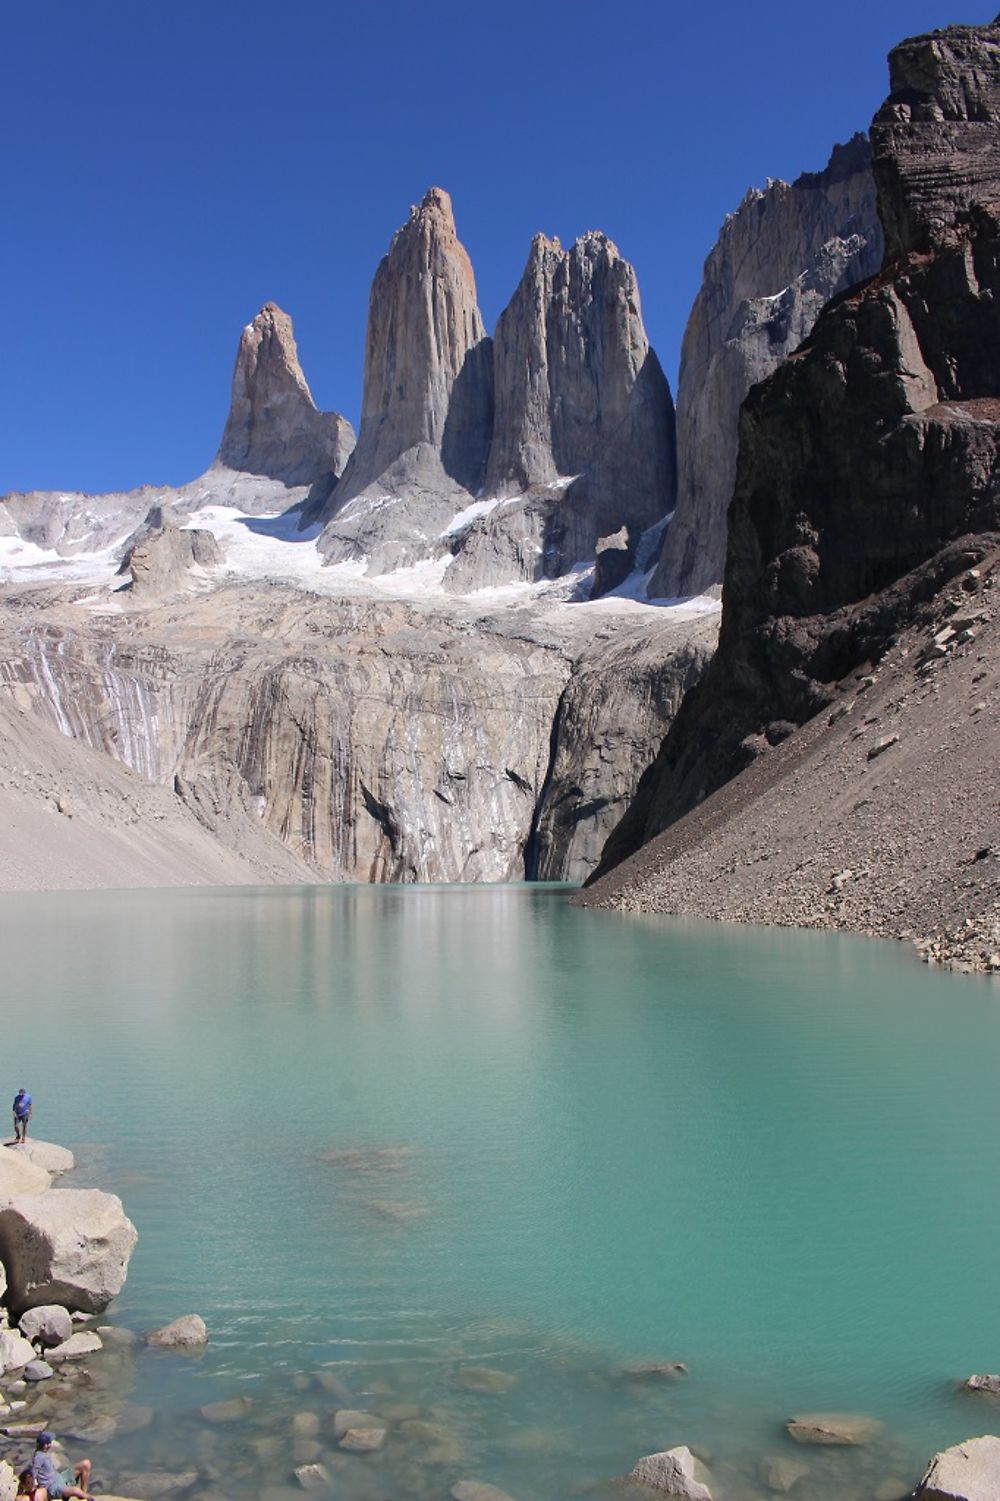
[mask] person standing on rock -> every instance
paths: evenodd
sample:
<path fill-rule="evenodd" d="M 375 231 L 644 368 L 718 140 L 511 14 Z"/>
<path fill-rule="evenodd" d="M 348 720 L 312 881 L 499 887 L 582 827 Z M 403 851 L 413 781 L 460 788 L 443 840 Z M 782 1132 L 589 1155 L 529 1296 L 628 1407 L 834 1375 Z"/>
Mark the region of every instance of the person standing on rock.
<path fill-rule="evenodd" d="M 31 1462 L 31 1472 L 36 1485 L 43 1492 L 42 1501 L 45 1493 L 53 1501 L 57 1501 L 61 1498 L 78 1498 L 82 1501 L 91 1501 L 89 1486 L 92 1467 L 91 1461 L 86 1458 L 77 1463 L 73 1472 L 58 1470 L 50 1450 L 56 1438 L 50 1430 L 42 1430 L 36 1440 L 36 1451 Z M 35 1501 L 40 1500 L 36 1489 Z"/>
<path fill-rule="evenodd" d="M 32 1113 L 32 1098 L 22 1086 L 15 1097 L 13 1103 L 13 1115 L 15 1138 L 15 1144 L 23 1144 L 26 1140 L 27 1125 Z"/>

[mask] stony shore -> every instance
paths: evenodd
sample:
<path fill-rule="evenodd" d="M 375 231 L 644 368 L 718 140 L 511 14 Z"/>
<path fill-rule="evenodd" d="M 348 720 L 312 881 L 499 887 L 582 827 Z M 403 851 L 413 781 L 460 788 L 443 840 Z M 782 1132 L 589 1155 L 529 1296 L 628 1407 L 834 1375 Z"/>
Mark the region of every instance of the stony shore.
<path fill-rule="evenodd" d="M 915 625 L 900 636 L 878 664 L 868 664 L 840 685 L 839 702 L 772 747 L 761 745 L 753 765 L 575 899 L 579 905 L 635 913 L 660 913 L 752 923 L 835 929 L 914 942 L 925 959 L 969 971 L 1000 973 L 1000 813 L 996 793 L 996 770 L 1000 757 L 1000 556 L 995 552 L 927 605 Z"/>

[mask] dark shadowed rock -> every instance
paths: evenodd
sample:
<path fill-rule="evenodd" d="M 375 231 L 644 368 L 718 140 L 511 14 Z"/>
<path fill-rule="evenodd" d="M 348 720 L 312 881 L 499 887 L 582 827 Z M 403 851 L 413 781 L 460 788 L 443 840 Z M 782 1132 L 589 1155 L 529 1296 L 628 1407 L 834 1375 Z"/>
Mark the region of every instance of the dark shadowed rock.
<path fill-rule="evenodd" d="M 231 406 L 215 463 L 231 469 L 276 479 L 289 486 L 311 485 L 325 475 L 340 476 L 355 443 L 352 425 L 337 413 L 318 412 L 299 362 L 290 317 L 270 301 L 242 331 L 233 377 Z"/>
<path fill-rule="evenodd" d="M 896 229 L 882 274 L 824 309 L 807 344 L 748 396 L 742 411 L 737 483 L 731 513 L 720 647 L 700 685 L 687 697 L 655 764 L 604 853 L 606 869 L 693 807 L 758 756 L 773 723 L 798 725 L 832 702 L 835 684 L 867 661 L 876 661 L 920 605 L 982 554 L 970 553 L 968 539 L 1000 531 L 1000 223 L 992 204 L 1000 200 L 994 141 L 973 118 L 965 134 L 956 101 L 991 99 L 1000 60 L 995 26 L 935 32 L 932 47 L 908 41 L 901 51 L 922 57 L 919 120 L 876 127 L 874 163 L 881 209 Z M 942 212 L 937 134 L 928 140 L 923 121 L 936 110 L 949 115 L 948 150 L 963 154 L 963 180 L 982 197 L 927 239 L 929 219 L 919 208 L 924 168 L 935 218 Z"/>
<path fill-rule="evenodd" d="M 767 377 L 809 334 L 822 307 L 834 294 L 876 272 L 882 260 L 882 237 L 867 139 L 861 134 L 846 146 L 837 146 L 824 172 L 804 174 L 793 183 L 772 179 L 764 189 L 750 189 L 735 213 L 729 216 L 705 264 L 702 285 L 689 316 L 682 348 L 677 409 L 678 503 L 665 537 L 660 564 L 649 585 L 652 598 L 695 594 L 722 580 L 726 554 L 726 517 L 736 475 L 739 409 L 751 386 Z"/>

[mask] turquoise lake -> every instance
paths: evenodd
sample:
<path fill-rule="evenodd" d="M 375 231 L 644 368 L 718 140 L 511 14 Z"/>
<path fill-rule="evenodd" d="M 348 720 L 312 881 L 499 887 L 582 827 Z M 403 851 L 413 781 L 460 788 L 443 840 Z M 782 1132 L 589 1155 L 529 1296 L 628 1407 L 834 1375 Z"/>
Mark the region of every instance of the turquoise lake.
<path fill-rule="evenodd" d="M 34 1134 L 77 1151 L 76 1182 L 119 1192 L 141 1238 L 113 1320 L 140 1332 L 191 1310 L 206 1317 L 212 1344 L 200 1360 L 141 1349 L 122 1378 L 128 1401 L 155 1407 L 151 1425 L 93 1450 L 98 1475 L 213 1458 L 223 1477 L 202 1494 L 280 1497 L 307 1452 L 329 1464 L 342 1497 L 445 1496 L 458 1479 L 493 1481 L 520 1501 L 599 1493 L 644 1453 L 685 1442 L 709 1451 L 716 1500 L 760 1496 L 759 1458 L 784 1454 L 811 1467 L 800 1494 L 860 1499 L 897 1480 L 912 1487 L 935 1448 L 1000 1428 L 1000 1403 L 955 1391 L 959 1377 L 1000 1369 L 1000 985 L 926 969 L 905 947 L 847 938 L 575 911 L 560 887 L 356 887 L 51 894 L 0 898 L 7 1096 L 23 1083 L 35 1096 Z M 885 1422 L 885 1437 L 863 1452 L 802 1449 L 785 1437 L 784 1419 L 808 1411 L 864 1412 Z M 342 1405 L 386 1416 L 390 1435 L 381 1455 L 347 1456 L 333 1448 L 328 1415 Z M 684 1361 L 689 1375 L 670 1384 L 623 1379 L 614 1366 L 644 1359 Z M 254 1399 L 244 1422 L 206 1432 L 196 1408 L 241 1393 Z M 461 1372 L 472 1365 L 517 1378 L 505 1392 L 467 1391 Z M 292 1452 L 291 1416 L 318 1413 L 319 1437 Z M 399 1431 L 407 1418 L 434 1424 L 439 1440 Z M 319 1371 L 342 1383 L 350 1402 L 316 1384 Z"/>

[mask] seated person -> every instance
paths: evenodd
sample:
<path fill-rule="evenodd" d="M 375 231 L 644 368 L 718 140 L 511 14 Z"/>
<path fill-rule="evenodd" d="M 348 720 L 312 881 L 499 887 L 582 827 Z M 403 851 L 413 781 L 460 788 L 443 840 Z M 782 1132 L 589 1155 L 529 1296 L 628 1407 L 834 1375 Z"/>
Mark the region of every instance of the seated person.
<path fill-rule="evenodd" d="M 36 1440 L 36 1451 L 31 1463 L 31 1472 L 36 1488 L 41 1488 L 51 1501 L 58 1501 L 62 1498 L 77 1498 L 81 1501 L 91 1501 L 88 1487 L 92 1468 L 91 1461 L 85 1458 L 76 1465 L 74 1472 L 57 1470 L 51 1451 L 55 1436 L 50 1430 L 42 1430 Z M 37 1489 L 34 1501 L 38 1501 Z"/>
<path fill-rule="evenodd" d="M 46 1501 L 47 1493 L 44 1487 L 37 1486 L 31 1469 L 29 1468 L 20 1473 L 18 1477 L 18 1484 L 15 1501 Z"/>

